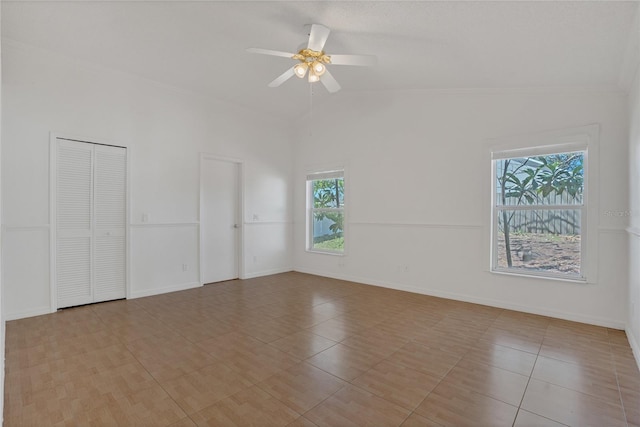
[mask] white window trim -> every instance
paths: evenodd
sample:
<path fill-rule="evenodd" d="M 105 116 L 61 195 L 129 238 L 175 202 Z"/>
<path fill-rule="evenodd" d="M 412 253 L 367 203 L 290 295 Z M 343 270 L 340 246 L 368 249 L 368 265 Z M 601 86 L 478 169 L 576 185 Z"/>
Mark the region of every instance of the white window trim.
<path fill-rule="evenodd" d="M 595 124 L 585 126 L 491 140 L 489 144 L 491 171 L 489 188 L 491 192 L 488 223 L 490 224 L 488 236 L 490 248 L 488 260 L 489 272 L 496 274 L 536 278 L 581 284 L 597 282 L 598 222 L 598 186 L 599 140 L 600 126 Z M 495 172 L 495 160 L 518 157 L 525 157 L 573 151 L 584 151 L 584 183 L 583 206 L 576 205 L 576 209 L 582 209 L 581 228 L 581 275 L 577 276 L 512 269 L 497 267 L 497 213 Z M 566 209 L 574 209 L 568 205 Z"/>
<path fill-rule="evenodd" d="M 344 167 L 332 167 L 328 168 L 317 169 L 306 174 L 305 196 L 306 200 L 306 212 L 305 219 L 306 235 L 305 250 L 310 253 L 313 253 L 336 256 L 345 256 L 347 252 L 347 209 L 343 208 L 313 208 L 312 189 L 312 181 L 316 180 L 336 178 L 342 178 L 344 181 L 344 189 L 345 195 L 348 191 L 347 186 L 346 172 Z M 338 212 L 343 212 L 343 226 L 344 246 L 343 251 L 336 251 L 319 249 L 313 248 L 313 211 Z"/>

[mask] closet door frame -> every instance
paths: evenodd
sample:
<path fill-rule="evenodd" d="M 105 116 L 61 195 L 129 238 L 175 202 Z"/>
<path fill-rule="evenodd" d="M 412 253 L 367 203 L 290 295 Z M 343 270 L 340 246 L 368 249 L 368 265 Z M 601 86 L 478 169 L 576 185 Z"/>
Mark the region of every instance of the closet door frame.
<path fill-rule="evenodd" d="M 100 138 L 82 136 L 59 132 L 50 132 L 49 157 L 50 157 L 49 186 L 49 241 L 50 247 L 49 266 L 50 298 L 50 313 L 58 311 L 57 290 L 57 284 L 56 280 L 57 274 L 56 266 L 57 238 L 57 214 L 56 210 L 57 196 L 56 176 L 57 170 L 57 141 L 60 139 L 90 144 L 111 146 L 125 148 L 126 150 L 125 211 L 125 296 L 128 300 L 131 294 L 130 285 L 130 188 L 131 149 L 128 144 L 120 142 L 111 141 Z"/>

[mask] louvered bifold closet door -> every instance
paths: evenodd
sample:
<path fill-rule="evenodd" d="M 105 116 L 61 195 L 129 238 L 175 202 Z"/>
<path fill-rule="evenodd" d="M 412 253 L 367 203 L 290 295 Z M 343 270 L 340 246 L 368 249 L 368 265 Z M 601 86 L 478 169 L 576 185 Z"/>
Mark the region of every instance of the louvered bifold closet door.
<path fill-rule="evenodd" d="M 95 217 L 94 240 L 94 302 L 124 298 L 126 286 L 126 265 L 125 261 L 126 247 L 125 223 L 126 219 L 126 149 L 119 147 L 101 146 L 96 144 L 95 149 L 94 195 Z"/>
<path fill-rule="evenodd" d="M 92 260 L 93 186 L 93 145 L 58 139 L 56 150 L 56 283 L 58 308 L 90 303 L 93 299 L 91 258 Z"/>

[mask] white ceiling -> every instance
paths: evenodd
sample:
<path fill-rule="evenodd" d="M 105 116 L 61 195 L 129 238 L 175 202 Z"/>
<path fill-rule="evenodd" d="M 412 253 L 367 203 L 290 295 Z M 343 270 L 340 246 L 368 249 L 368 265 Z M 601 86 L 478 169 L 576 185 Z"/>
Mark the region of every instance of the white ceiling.
<path fill-rule="evenodd" d="M 515 2 L 295 1 L 276 2 L 214 1 L 187 2 L 179 1 L 110 1 L 104 2 L 10 1 L 2 0 L 2 37 L 36 46 L 255 109 L 289 119 L 306 112 L 299 104 L 308 105 L 309 83 L 294 78 L 274 90 L 266 85 L 295 62 L 286 58 L 249 54 L 244 50 L 250 46 L 294 52 L 307 39 L 304 24 L 322 23 L 332 30 L 324 50 L 329 54 L 348 53 L 377 54 L 380 64 L 374 68 L 334 66 L 330 70 L 343 87 L 342 92 L 329 96 L 321 85 L 313 85 L 314 98 L 321 102 L 336 102 L 346 91 L 489 88 L 592 87 L 614 88 L 618 86 L 632 35 L 632 24 L 639 5 L 638 1 L 624 2 Z"/>

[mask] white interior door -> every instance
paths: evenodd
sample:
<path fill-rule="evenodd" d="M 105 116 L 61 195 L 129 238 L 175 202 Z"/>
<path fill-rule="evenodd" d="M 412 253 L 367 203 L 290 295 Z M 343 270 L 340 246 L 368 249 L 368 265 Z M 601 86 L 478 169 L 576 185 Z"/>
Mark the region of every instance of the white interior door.
<path fill-rule="evenodd" d="M 57 138 L 55 149 L 56 163 L 55 172 L 55 260 L 56 307 L 60 308 L 126 297 L 126 148 L 112 147 Z"/>
<path fill-rule="evenodd" d="M 94 302 L 124 298 L 126 293 L 126 154 L 126 149 L 118 147 L 95 145 L 94 164 L 94 203 L 95 219 L 93 232 L 94 236 L 93 262 L 94 266 Z"/>
<path fill-rule="evenodd" d="M 202 283 L 210 283 L 239 278 L 238 241 L 240 223 L 239 218 L 239 164 L 232 161 L 226 161 L 203 157 L 201 164 L 201 219 L 200 217 L 202 256 Z"/>
<path fill-rule="evenodd" d="M 93 145 L 58 139 L 56 147 L 56 247 L 56 272 L 57 308 L 85 304 L 93 302 L 92 274 L 93 220 Z"/>

